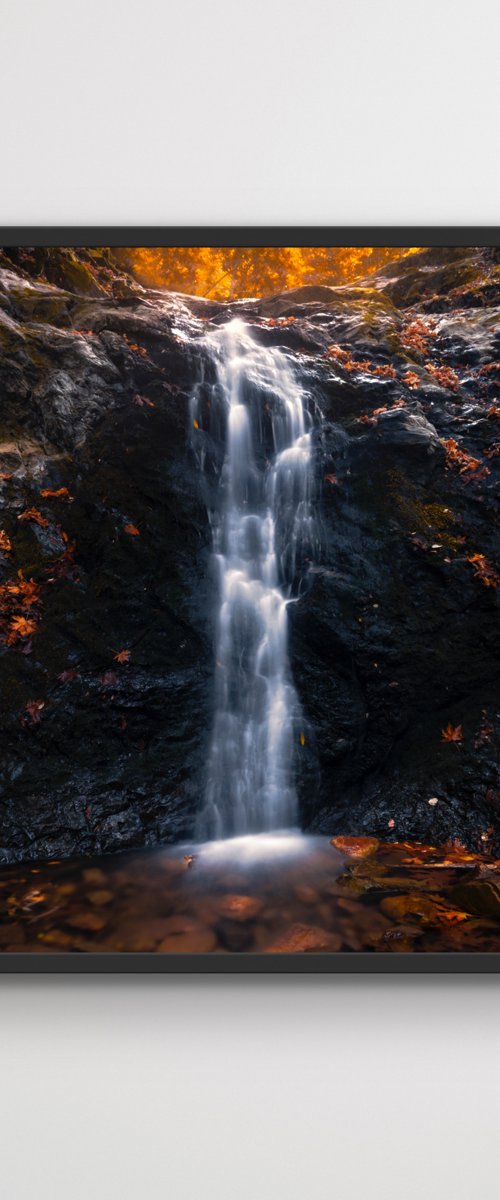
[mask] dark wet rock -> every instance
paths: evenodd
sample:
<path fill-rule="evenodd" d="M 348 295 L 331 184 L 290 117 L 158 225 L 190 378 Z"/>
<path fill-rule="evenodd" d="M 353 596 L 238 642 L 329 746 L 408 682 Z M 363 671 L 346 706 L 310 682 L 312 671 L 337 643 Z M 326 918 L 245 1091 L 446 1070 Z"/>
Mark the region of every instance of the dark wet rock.
<path fill-rule="evenodd" d="M 330 834 L 373 834 L 382 838 L 412 838 L 436 843 L 459 837 L 476 849 L 483 832 L 494 825 L 500 743 L 498 684 L 500 651 L 497 592 L 477 585 L 468 560 L 477 545 L 491 562 L 499 564 L 498 515 L 498 458 L 488 459 L 484 452 L 496 434 L 484 427 L 484 412 L 496 393 L 492 377 L 478 373 L 497 355 L 491 337 L 498 311 L 482 308 L 473 314 L 472 335 L 478 358 L 471 377 L 463 368 L 463 349 L 467 335 L 467 317 L 461 325 L 462 341 L 443 344 L 449 366 L 470 381 L 467 397 L 433 386 L 426 392 L 402 391 L 400 382 L 386 381 L 387 397 L 379 401 L 359 371 L 343 382 L 334 363 L 329 383 L 314 383 L 325 419 L 322 431 L 322 554 L 311 568 L 300 604 L 289 607 L 293 669 L 307 724 L 305 746 L 297 758 L 303 819 L 307 827 Z M 442 441 L 453 438 L 492 472 L 476 482 L 446 464 Z M 440 736 L 447 721 L 464 724 L 464 743 L 452 756 Z M 489 714 L 492 732 L 475 748 L 485 709 Z M 388 411 L 371 417 L 378 404 L 389 404 Z M 391 403 L 403 396 L 406 407 L 391 409 Z M 410 365 L 400 360 L 399 380 Z M 359 423 L 359 415 L 366 414 L 371 424 Z M 472 261 L 477 276 L 480 252 Z M 429 806 L 428 799 L 438 796 L 438 806 Z"/>
<path fill-rule="evenodd" d="M 434 454 L 438 452 L 443 456 L 443 451 L 437 431 L 434 427 L 423 415 L 398 408 L 380 414 L 377 420 L 377 434 L 384 442 L 405 448 L 421 450 L 428 454 Z"/>
<path fill-rule="evenodd" d="M 404 307 L 421 303 L 431 297 L 446 297 L 455 290 L 459 291 L 485 278 L 485 264 L 488 271 L 494 269 L 499 260 L 498 250 L 494 248 L 489 249 L 462 247 L 437 247 L 420 252 L 396 264 L 390 263 L 377 272 L 376 286 L 397 305 Z M 496 302 L 500 299 L 497 293 Z"/>
<path fill-rule="evenodd" d="M 100 825 L 100 839 L 104 853 L 118 844 L 124 847 L 137 845 L 141 829 L 141 821 L 138 813 L 129 810 L 125 810 L 107 817 Z"/>
<path fill-rule="evenodd" d="M 3 746 L 0 809 L 5 858 L 39 858 L 97 851 L 180 838 L 192 832 L 202 786 L 212 675 L 211 629 L 206 619 L 213 584 L 207 571 L 210 537 L 196 471 L 190 460 L 187 398 L 197 371 L 196 357 L 189 363 L 172 331 L 172 320 L 141 301 L 130 309 L 115 309 L 108 297 L 90 299 L 19 276 L 14 289 L 10 272 L 0 273 L 6 307 L 0 329 L 0 390 L 1 396 L 0 469 L 13 477 L 0 485 L 1 526 L 9 529 L 14 551 L 2 564 L 3 582 L 22 570 L 43 585 L 39 629 L 28 657 L 18 648 L 2 648 L 0 719 Z M 44 725 L 31 735 L 22 724 L 23 705 L 39 694 L 44 700 Z M 131 662 L 108 687 L 102 681 L 114 667 L 114 654 L 124 648 L 131 649 Z M 42 508 L 49 527 L 17 523 L 17 515 L 30 506 Z M 40 489 L 68 487 L 71 503 L 41 498 Z M 74 567 L 60 558 L 74 540 Z M 127 524 L 139 529 L 139 537 L 127 536 Z"/>

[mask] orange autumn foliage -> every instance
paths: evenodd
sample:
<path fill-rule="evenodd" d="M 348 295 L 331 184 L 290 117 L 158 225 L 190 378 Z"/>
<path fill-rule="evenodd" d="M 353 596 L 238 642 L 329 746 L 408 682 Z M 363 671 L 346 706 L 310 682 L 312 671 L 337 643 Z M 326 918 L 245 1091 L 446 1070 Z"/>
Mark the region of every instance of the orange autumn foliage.
<path fill-rule="evenodd" d="M 390 364 L 373 365 L 369 359 L 357 360 L 353 358 L 352 352 L 344 349 L 336 343 L 332 343 L 325 352 L 326 357 L 335 361 L 347 372 L 361 372 L 376 377 L 393 379 L 397 377 L 396 369 Z"/>
<path fill-rule="evenodd" d="M 33 579 L 25 580 L 23 574 L 22 569 L 18 573 L 16 582 L 10 582 L 5 585 L 5 589 L 9 595 L 21 597 L 19 601 L 24 609 L 37 605 L 41 602 L 41 591 L 40 587 Z"/>
<path fill-rule="evenodd" d="M 429 341 L 436 337 L 435 322 L 431 317 L 426 319 L 416 319 L 408 321 L 405 325 L 401 337 L 401 342 L 404 348 L 412 353 L 416 353 L 423 356 L 427 351 Z"/>
<path fill-rule="evenodd" d="M 456 372 L 449 367 L 445 366 L 440 367 L 428 361 L 425 365 L 427 371 L 436 381 L 440 386 L 448 390 L 455 392 L 459 391 L 460 381 Z"/>
<path fill-rule="evenodd" d="M 354 360 L 352 352 L 341 348 L 338 344 L 334 343 L 326 350 L 326 357 L 333 360 L 337 363 L 345 370 L 349 372 L 359 371 L 367 372 L 370 368 L 370 360 Z"/>
<path fill-rule="evenodd" d="M 490 374 L 500 374 L 500 362 L 492 362 L 487 364 L 486 364 L 479 368 L 478 373 L 479 376 L 486 376 Z"/>
<path fill-rule="evenodd" d="M 370 373 L 375 376 L 382 378 L 389 378 L 393 379 L 397 377 L 397 373 L 394 367 L 390 364 L 382 364 L 375 367 L 372 367 Z"/>
<path fill-rule="evenodd" d="M 408 388 L 413 389 L 420 387 L 420 378 L 417 373 L 409 370 L 402 376 L 402 381 Z"/>
<path fill-rule="evenodd" d="M 459 447 L 456 439 L 451 438 L 447 439 L 440 439 L 446 454 L 446 461 L 448 466 L 454 466 L 458 467 L 460 474 L 473 473 L 477 472 L 481 465 L 480 460 L 474 457 L 464 450 Z"/>
<path fill-rule="evenodd" d="M 5 637 L 6 645 L 11 646 L 15 644 L 21 639 L 27 639 L 37 631 L 37 619 L 31 610 L 36 609 L 41 604 L 41 588 L 33 579 L 28 580 L 24 579 L 23 573 L 19 570 L 17 577 L 0 586 L 0 629 Z"/>
<path fill-rule="evenodd" d="M 365 278 L 385 264 L 413 253 L 420 248 L 360 247 L 195 247 L 120 248 L 114 252 L 126 268 L 130 269 L 142 283 L 184 293 L 203 296 L 218 300 L 230 300 L 274 294 L 309 284 L 338 285 Z"/>

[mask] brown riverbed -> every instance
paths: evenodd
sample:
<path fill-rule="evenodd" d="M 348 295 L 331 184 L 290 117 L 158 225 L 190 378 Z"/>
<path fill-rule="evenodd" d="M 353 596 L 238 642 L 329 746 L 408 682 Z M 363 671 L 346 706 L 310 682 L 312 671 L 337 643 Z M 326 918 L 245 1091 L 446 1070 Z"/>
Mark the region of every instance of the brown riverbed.
<path fill-rule="evenodd" d="M 500 862 L 486 854 L 474 854 L 457 845 L 441 847 L 417 846 L 406 843 L 378 844 L 375 839 L 337 839 L 337 847 L 324 838 L 289 834 L 252 837 L 201 846 L 145 850 L 91 860 L 32 863 L 0 871 L 0 952 L 143 952 L 174 953 L 412 951 L 500 951 Z"/>

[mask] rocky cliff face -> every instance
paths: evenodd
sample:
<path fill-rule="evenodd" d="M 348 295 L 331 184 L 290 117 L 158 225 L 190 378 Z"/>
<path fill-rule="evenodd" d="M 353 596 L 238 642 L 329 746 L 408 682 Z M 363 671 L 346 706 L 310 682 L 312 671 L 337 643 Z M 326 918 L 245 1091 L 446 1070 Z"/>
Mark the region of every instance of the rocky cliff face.
<path fill-rule="evenodd" d="M 6 251 L 0 257 L 0 442 L 2 627 L 0 721 L 2 737 L 0 850 L 3 861 L 104 851 L 191 836 L 201 796 L 212 708 L 214 582 L 209 568 L 210 542 L 202 482 L 191 452 L 188 405 L 193 383 L 211 368 L 203 359 L 201 333 L 236 312 L 252 322 L 254 337 L 290 351 L 316 413 L 316 465 L 321 487 L 321 559 L 310 566 L 305 594 L 290 610 L 291 664 L 305 717 L 305 742 L 297 759 L 303 826 L 328 833 L 370 830 L 380 836 L 429 840 L 498 841 L 498 620 L 495 566 L 499 559 L 497 474 L 500 367 L 499 270 L 493 251 L 431 250 L 384 269 L 361 287 L 303 289 L 264 301 L 225 305 L 146 291 L 121 272 L 107 252 Z M 460 730 L 455 741 L 442 741 L 441 730 Z"/>
<path fill-rule="evenodd" d="M 3 858 L 59 856 L 177 838 L 191 832 L 197 806 L 211 693 L 212 652 L 205 597 L 209 534 L 197 476 L 187 454 L 187 399 L 196 366 L 188 362 L 172 330 L 177 310 L 113 277 L 114 291 L 95 293 L 101 285 L 89 271 L 87 294 L 81 294 L 86 278 L 66 279 L 64 259 L 58 272 L 64 288 L 2 270 L 0 320 L 2 419 L 2 522 L 13 548 L 2 560 L 2 579 L 16 581 L 18 571 L 40 583 L 36 633 L 2 649 L 2 784 L 1 843 Z M 41 491 L 67 488 L 71 498 L 41 496 Z M 33 507 L 42 515 L 43 525 L 21 516 Z M 113 658 L 123 649 L 131 650 L 129 665 Z M 25 704 L 44 702 L 38 712 Z"/>

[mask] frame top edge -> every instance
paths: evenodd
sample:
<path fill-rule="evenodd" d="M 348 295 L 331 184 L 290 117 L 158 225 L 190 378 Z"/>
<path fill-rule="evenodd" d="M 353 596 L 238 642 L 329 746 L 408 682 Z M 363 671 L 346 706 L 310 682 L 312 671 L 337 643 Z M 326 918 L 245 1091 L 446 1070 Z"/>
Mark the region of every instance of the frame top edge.
<path fill-rule="evenodd" d="M 267 226 L 105 226 L 0 226 L 0 245 L 83 246 L 107 245 L 112 246 L 171 247 L 196 246 L 246 246 L 250 247 L 269 246 L 347 246 L 400 247 L 412 245 L 432 246 L 500 246 L 500 226 Z"/>

